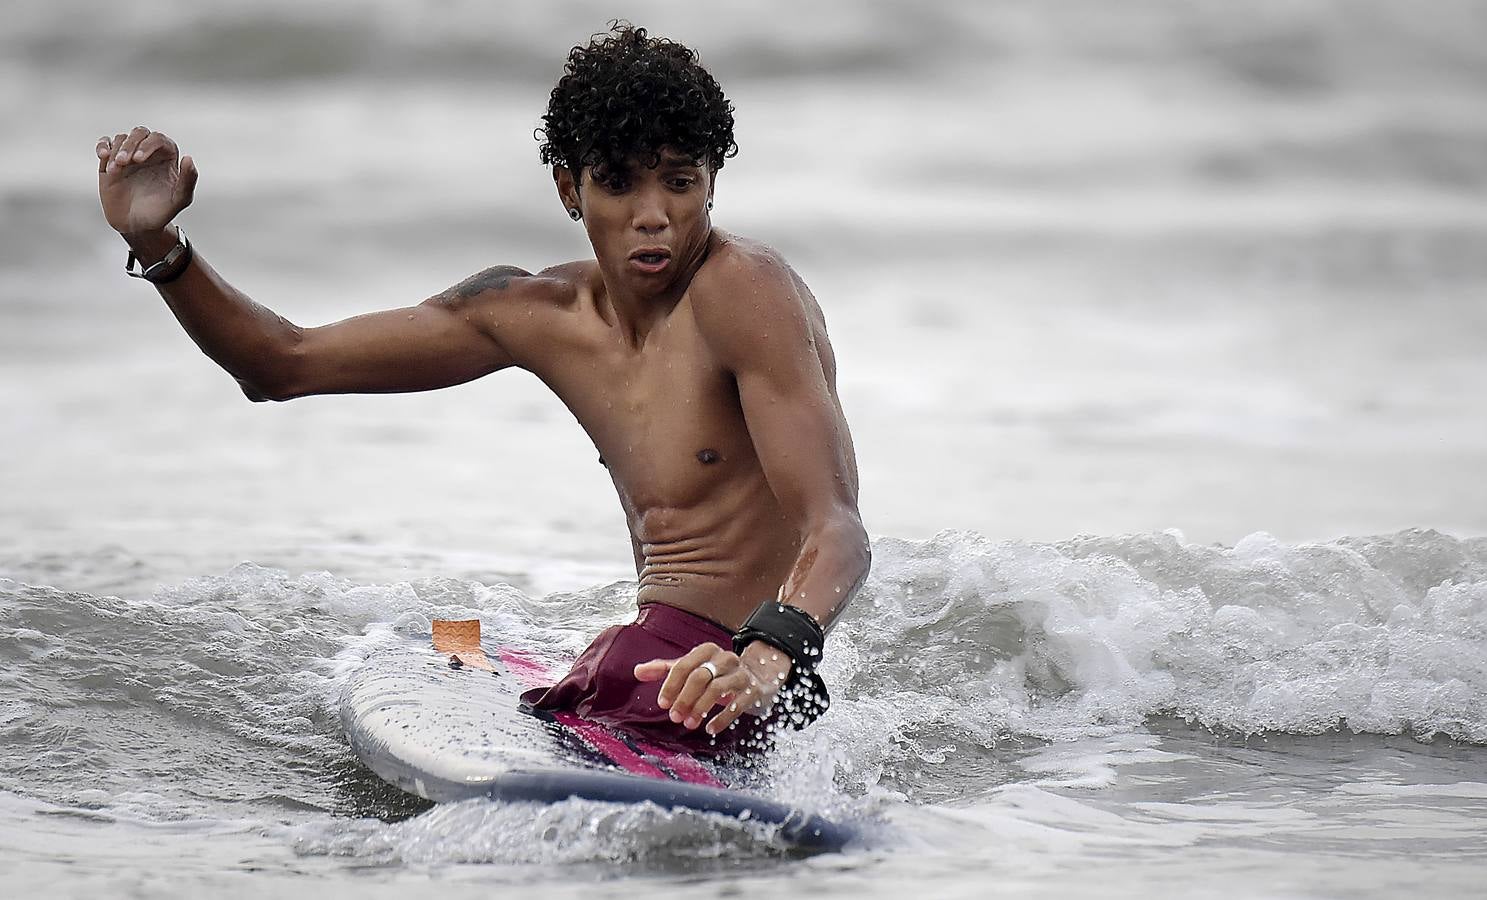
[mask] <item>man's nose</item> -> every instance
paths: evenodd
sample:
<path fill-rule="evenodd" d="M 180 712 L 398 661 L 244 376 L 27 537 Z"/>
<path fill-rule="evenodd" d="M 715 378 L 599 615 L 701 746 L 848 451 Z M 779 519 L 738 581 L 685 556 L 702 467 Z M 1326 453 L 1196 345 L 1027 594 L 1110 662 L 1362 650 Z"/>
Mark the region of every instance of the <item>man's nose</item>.
<path fill-rule="evenodd" d="M 670 224 L 664 199 L 658 190 L 641 190 L 636 193 L 635 205 L 632 211 L 632 224 L 635 229 L 646 232 L 657 232 L 665 229 Z"/>

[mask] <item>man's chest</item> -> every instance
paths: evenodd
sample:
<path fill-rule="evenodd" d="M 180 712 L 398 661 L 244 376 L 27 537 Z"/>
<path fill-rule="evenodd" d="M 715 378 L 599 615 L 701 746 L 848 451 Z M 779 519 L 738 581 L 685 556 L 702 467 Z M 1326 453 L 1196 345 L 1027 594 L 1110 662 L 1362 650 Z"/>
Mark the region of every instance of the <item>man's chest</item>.
<path fill-rule="evenodd" d="M 702 502 L 723 483 L 757 467 L 734 380 L 712 357 L 698 335 L 683 322 L 657 329 L 638 350 L 616 341 L 612 332 L 598 331 L 577 342 L 563 358 L 546 360 L 537 373 L 562 400 L 588 434 L 628 503 L 640 510 L 660 508 L 688 508 Z"/>

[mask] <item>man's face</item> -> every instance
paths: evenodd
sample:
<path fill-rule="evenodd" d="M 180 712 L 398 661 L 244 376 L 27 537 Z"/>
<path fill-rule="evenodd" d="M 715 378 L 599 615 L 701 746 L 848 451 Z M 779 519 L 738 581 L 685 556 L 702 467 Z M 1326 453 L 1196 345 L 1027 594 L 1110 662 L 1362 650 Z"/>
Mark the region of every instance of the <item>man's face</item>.
<path fill-rule="evenodd" d="M 663 292 L 685 273 L 690 272 L 705 249 L 710 230 L 710 221 L 707 207 L 712 187 L 711 171 L 705 163 L 663 148 L 655 168 L 632 161 L 622 172 L 600 167 L 585 169 L 579 189 L 567 191 L 566 169 L 559 176 L 559 189 L 567 205 L 582 210 L 583 222 L 607 282 L 623 284 L 628 290 L 643 295 Z"/>

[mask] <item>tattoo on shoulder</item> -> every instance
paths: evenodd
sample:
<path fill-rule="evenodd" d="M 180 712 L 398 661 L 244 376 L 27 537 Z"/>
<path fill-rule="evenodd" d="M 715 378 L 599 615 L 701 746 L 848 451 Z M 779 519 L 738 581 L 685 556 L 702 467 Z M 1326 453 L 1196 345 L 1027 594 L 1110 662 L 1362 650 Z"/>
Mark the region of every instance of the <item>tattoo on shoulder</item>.
<path fill-rule="evenodd" d="M 518 267 L 501 265 L 491 267 L 464 280 L 449 291 L 461 299 L 470 299 L 488 290 L 505 291 L 513 277 L 528 277 L 530 273 Z"/>

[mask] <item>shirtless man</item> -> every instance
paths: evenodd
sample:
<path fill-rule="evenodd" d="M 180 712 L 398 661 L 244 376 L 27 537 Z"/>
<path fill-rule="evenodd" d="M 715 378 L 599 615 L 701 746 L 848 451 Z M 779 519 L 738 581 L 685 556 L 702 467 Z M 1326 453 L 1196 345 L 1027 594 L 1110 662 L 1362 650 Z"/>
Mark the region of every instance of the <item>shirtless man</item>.
<path fill-rule="evenodd" d="M 492 267 L 415 306 L 363 315 L 321 327 L 298 327 L 242 294 L 215 272 L 170 222 L 191 202 L 199 172 L 169 137 L 142 126 L 97 143 L 103 213 L 192 340 L 239 383 L 250 401 L 280 401 L 316 394 L 424 391 L 454 385 L 514 366 L 534 373 L 566 404 L 598 448 L 627 517 L 638 575 L 638 621 L 605 630 L 557 685 L 524 697 L 534 709 L 565 709 L 683 749 L 714 753 L 755 743 L 768 720 L 800 725 L 824 709 L 824 687 L 815 671 L 825 633 L 867 575 L 871 552 L 857 509 L 858 478 L 852 444 L 835 389 L 835 362 L 820 309 L 801 278 L 770 248 L 714 229 L 710 220 L 716 174 L 736 148 L 731 104 L 691 50 L 624 24 L 572 51 L 545 115 L 541 149 L 567 215 L 585 228 L 596 257 L 532 273 L 510 266 Z"/>

